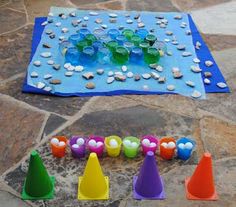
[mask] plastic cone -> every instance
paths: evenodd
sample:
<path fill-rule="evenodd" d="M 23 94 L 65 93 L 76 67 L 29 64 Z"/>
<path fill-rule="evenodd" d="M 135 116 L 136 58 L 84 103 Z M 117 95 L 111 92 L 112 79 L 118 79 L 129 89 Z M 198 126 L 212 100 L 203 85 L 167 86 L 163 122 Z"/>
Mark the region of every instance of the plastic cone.
<path fill-rule="evenodd" d="M 25 182 L 23 187 L 22 198 L 22 199 L 27 200 L 40 200 L 49 199 L 53 198 L 54 194 L 54 186 L 55 178 L 53 177 L 49 177 L 49 176 L 45 167 L 44 166 L 42 161 L 39 155 L 36 151 L 32 151 L 31 154 L 28 171 Z"/>
<path fill-rule="evenodd" d="M 78 199 L 81 200 L 104 200 L 109 198 L 109 178 L 106 176 L 104 176 L 100 165 L 96 153 L 90 153 L 90 155 L 84 172 L 83 177 L 79 177 L 78 194 Z"/>
<path fill-rule="evenodd" d="M 212 165 L 212 161 L 211 154 L 209 153 L 204 153 L 203 157 L 202 158 L 194 172 L 191 178 L 186 178 L 185 181 L 186 195 L 187 199 L 194 200 L 217 200 L 218 198 L 217 194 L 215 190 L 213 174 Z"/>
<path fill-rule="evenodd" d="M 164 184 L 162 179 L 159 174 L 159 172 L 154 155 L 155 154 L 151 151 L 147 152 L 147 153 L 142 166 L 141 168 L 138 176 L 134 176 L 133 183 L 133 197 L 140 200 L 143 199 L 151 199 L 149 200 L 155 199 L 160 200 L 165 199 Z"/>

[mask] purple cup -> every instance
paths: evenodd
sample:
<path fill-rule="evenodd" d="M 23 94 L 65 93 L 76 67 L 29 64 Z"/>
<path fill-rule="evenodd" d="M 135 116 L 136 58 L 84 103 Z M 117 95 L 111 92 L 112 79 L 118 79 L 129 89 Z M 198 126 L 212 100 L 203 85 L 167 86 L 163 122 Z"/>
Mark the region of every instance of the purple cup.
<path fill-rule="evenodd" d="M 90 152 L 92 152 L 96 153 L 98 157 L 101 157 L 103 153 L 104 149 L 104 144 L 105 146 L 104 142 L 105 138 L 101 136 L 92 135 L 90 136 L 89 137 L 87 141 L 87 146 Z M 91 140 L 95 140 L 96 142 L 100 142 L 99 141 L 103 143 L 103 145 L 98 147 L 90 146 L 89 147 L 88 142 Z"/>
<path fill-rule="evenodd" d="M 86 149 L 86 138 L 79 136 L 72 136 L 69 141 L 69 143 L 72 155 L 75 158 L 81 158 L 85 157 Z M 73 148 L 72 145 L 77 143 L 77 139 L 79 138 L 83 138 L 85 142 L 84 143 L 83 145 L 79 146 L 79 148 Z"/>
<path fill-rule="evenodd" d="M 158 147 L 159 143 L 159 139 L 156 137 L 152 135 L 144 135 L 146 136 L 142 136 L 141 143 L 143 154 L 146 155 L 148 151 L 152 151 L 155 155 L 155 153 Z M 149 147 L 147 146 L 142 144 L 142 140 L 144 139 L 147 139 L 151 142 L 153 142 L 157 145 L 154 147 Z"/>

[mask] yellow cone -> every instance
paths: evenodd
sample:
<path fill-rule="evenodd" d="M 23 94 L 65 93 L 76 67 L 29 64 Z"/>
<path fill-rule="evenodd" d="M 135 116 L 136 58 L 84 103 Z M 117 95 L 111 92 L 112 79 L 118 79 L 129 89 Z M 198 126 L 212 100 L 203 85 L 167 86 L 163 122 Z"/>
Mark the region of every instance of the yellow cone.
<path fill-rule="evenodd" d="M 105 200 L 109 198 L 109 178 L 106 176 L 104 176 L 100 165 L 96 153 L 90 153 L 90 155 L 86 165 L 84 173 L 82 177 L 79 177 L 78 186 L 78 199 L 81 200 Z"/>

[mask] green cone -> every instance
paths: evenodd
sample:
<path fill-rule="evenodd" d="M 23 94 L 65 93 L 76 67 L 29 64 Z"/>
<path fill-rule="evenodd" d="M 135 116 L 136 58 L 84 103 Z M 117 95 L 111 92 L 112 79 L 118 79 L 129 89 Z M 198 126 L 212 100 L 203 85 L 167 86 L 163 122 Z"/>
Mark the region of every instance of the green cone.
<path fill-rule="evenodd" d="M 25 200 L 40 200 L 49 199 L 53 198 L 54 194 L 54 186 L 55 178 L 53 177 L 49 177 L 49 176 L 45 167 L 44 166 L 42 161 L 39 155 L 36 151 L 32 151 L 31 154 L 29 166 L 28 171 L 24 185 L 22 195 L 22 199 Z"/>

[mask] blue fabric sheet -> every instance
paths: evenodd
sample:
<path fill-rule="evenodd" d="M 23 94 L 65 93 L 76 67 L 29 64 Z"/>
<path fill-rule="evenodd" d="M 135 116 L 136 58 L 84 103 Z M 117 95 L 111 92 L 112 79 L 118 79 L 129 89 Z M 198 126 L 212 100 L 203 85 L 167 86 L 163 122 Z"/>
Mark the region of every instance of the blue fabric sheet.
<path fill-rule="evenodd" d="M 203 41 L 190 15 L 188 15 L 190 27 L 192 31 L 193 44 L 197 41 L 201 42 L 202 44 L 201 50 L 196 50 L 197 57 L 202 60 L 211 60 L 215 63 L 213 69 L 213 65 L 210 69 L 213 75 L 214 79 L 211 80 L 213 84 L 207 85 L 205 86 L 206 92 L 229 92 L 228 88 L 223 89 L 219 89 L 216 85 L 216 83 L 220 81 L 225 82 L 223 77 L 219 69 L 213 59 L 206 45 Z M 162 91 L 158 92 L 158 91 L 147 91 L 127 90 L 118 90 L 110 91 L 94 92 L 90 92 L 86 91 L 86 93 L 58 93 L 60 92 L 49 93 L 43 90 L 35 88 L 35 87 L 29 85 L 27 79 L 27 75 L 26 77 L 23 88 L 23 92 L 27 92 L 36 93 L 56 95 L 63 96 L 79 96 L 110 95 L 133 94 L 161 94 L 170 93 L 172 92 Z M 41 26 L 41 23 L 45 21 L 48 18 L 44 17 L 40 17 L 42 18 L 37 18 L 35 19 L 35 23 L 32 42 L 32 50 L 31 59 L 34 55 L 41 38 L 42 33 L 45 26 Z M 209 68 L 208 68 L 204 65 L 204 61 L 201 61 L 200 66 L 203 70 L 203 72 L 205 71 L 209 71 Z"/>

